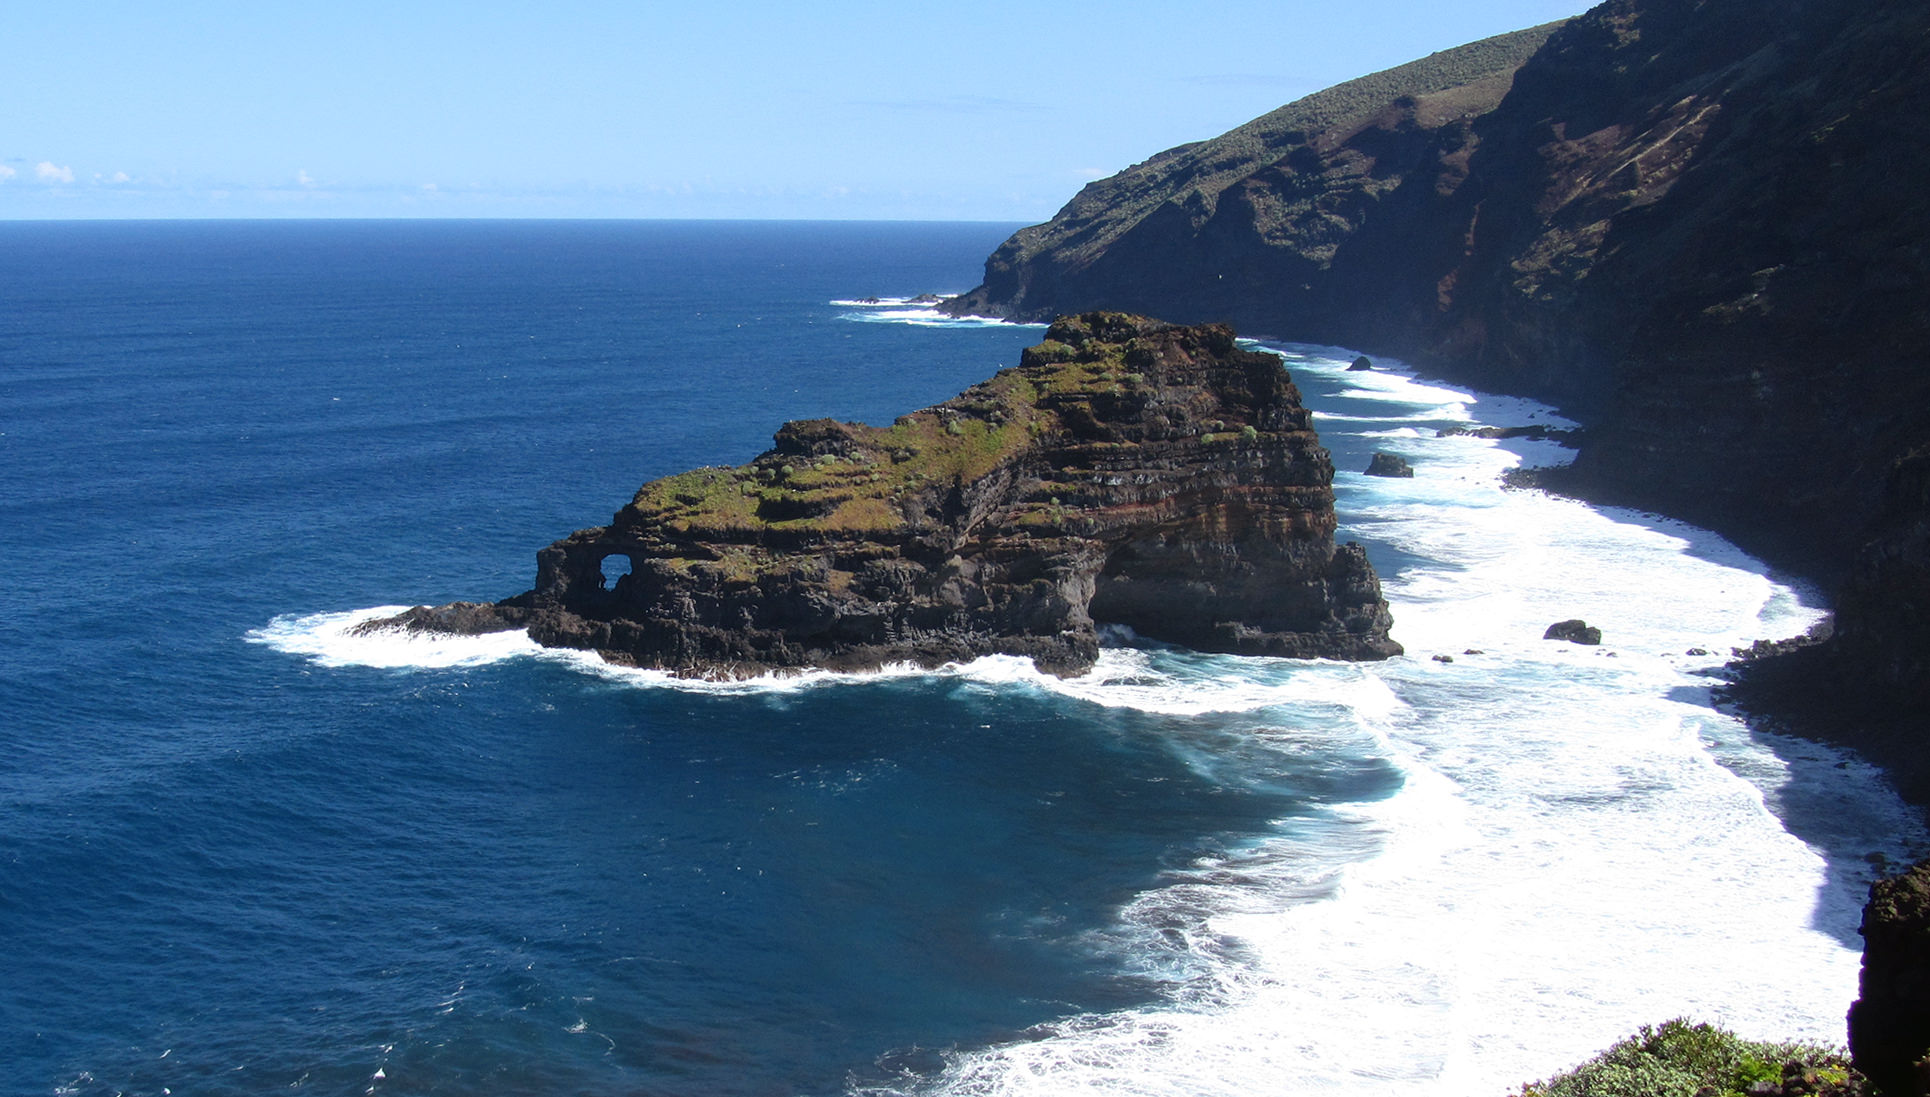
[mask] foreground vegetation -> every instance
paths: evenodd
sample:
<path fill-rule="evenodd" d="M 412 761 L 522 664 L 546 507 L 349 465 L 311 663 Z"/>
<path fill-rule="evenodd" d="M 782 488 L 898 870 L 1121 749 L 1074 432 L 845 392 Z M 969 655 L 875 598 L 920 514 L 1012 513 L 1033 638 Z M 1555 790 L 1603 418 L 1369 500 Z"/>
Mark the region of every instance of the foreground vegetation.
<path fill-rule="evenodd" d="M 1798 1097 L 1868 1097 L 1875 1092 L 1864 1078 L 1852 1070 L 1845 1050 L 1818 1045 L 1748 1041 L 1714 1025 L 1678 1019 L 1647 1027 L 1571 1071 L 1521 1087 L 1514 1097 Z"/>

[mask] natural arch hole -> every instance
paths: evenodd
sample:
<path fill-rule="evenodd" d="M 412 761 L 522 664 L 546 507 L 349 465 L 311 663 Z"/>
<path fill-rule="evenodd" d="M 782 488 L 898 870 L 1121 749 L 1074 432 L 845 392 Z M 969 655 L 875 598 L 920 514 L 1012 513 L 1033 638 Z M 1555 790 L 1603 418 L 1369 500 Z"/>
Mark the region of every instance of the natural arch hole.
<path fill-rule="evenodd" d="M 603 558 L 599 565 L 602 589 L 608 590 L 614 589 L 620 580 L 632 573 L 633 565 L 631 558 L 624 554 L 611 554 Z"/>

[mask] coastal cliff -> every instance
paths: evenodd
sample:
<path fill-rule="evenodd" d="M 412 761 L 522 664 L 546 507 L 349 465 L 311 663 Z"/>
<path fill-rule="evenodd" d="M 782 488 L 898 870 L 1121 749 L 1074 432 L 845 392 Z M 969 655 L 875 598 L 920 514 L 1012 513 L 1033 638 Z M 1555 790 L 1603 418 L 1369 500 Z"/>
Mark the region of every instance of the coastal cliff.
<path fill-rule="evenodd" d="M 984 285 L 951 303 L 955 311 L 1028 318 L 1071 307 L 1128 307 L 1182 321 L 1229 320 L 1248 330 L 1399 356 L 1438 376 L 1554 402 L 1587 425 L 1576 463 L 1542 482 L 1592 498 L 1664 511 L 1716 529 L 1751 550 L 1839 592 L 1837 637 L 1796 664 L 1750 671 L 1790 681 L 1777 710 L 1810 732 L 1852 743 L 1893 769 L 1916 798 L 1930 797 L 1919 718 L 1930 652 L 1924 453 L 1930 449 L 1930 190 L 1930 7 L 1913 0 L 1612 0 L 1567 23 L 1463 47 L 1302 100 L 1216 140 L 1172 150 L 1085 190 L 1049 223 L 1020 231 L 988 260 Z"/>
<path fill-rule="evenodd" d="M 469 632 L 523 626 L 540 644 L 594 650 L 610 661 L 696 677 L 735 678 L 806 667 L 854 670 L 907 662 L 929 667 L 991 654 L 1028 656 L 1044 671 L 1064 675 L 1087 671 L 1098 656 L 1098 623 L 1124 625 L 1144 636 L 1213 652 L 1376 660 L 1400 653 L 1377 578 L 1358 544 L 1336 545 L 1331 463 L 1279 358 L 1239 348 L 1227 326 L 1181 327 L 1110 312 L 1057 321 L 1015 368 L 885 428 L 820 419 L 784 424 L 771 449 L 742 467 L 701 469 L 645 484 L 608 526 L 579 531 L 539 552 L 536 588 L 500 604 L 420 608 L 370 626 Z"/>

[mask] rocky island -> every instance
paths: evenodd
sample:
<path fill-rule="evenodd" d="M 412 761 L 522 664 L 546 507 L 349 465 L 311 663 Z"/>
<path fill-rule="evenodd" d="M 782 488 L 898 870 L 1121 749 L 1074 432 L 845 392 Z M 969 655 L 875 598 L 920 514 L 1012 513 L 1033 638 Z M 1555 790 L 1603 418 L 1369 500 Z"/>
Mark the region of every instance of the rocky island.
<path fill-rule="evenodd" d="M 806 667 L 858 670 L 905 662 L 930 667 L 991 654 L 1025 655 L 1050 674 L 1081 674 L 1098 658 L 1100 623 L 1123 625 L 1146 637 L 1215 652 L 1370 661 L 1400 654 L 1377 578 L 1359 544 L 1336 545 L 1331 463 L 1279 358 L 1241 348 L 1225 325 L 1182 327 L 1111 312 L 1059 319 L 1018 364 L 952 399 L 880 427 L 822 419 L 784 424 L 772 448 L 742 467 L 700 469 L 647 483 L 607 526 L 582 530 L 539 551 L 536 588 L 500 603 L 422 607 L 362 627 L 469 632 L 525 627 L 543 645 L 594 650 L 610 661 L 694 677 L 737 678 Z"/>

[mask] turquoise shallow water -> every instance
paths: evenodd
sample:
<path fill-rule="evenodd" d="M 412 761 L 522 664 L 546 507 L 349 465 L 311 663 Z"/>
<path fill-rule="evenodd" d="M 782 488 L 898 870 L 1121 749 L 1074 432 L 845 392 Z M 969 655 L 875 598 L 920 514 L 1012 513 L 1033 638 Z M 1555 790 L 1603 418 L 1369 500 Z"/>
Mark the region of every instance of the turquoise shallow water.
<path fill-rule="evenodd" d="M 341 627 L 386 605 L 507 596 L 529 585 L 537 547 L 611 514 L 647 477 L 753 456 L 785 418 L 889 420 L 1009 366 L 1038 330 L 943 321 L 903 298 L 964 289 L 1011 226 L 673 223 L 161 223 L 0 225 L 0 560 L 0 955 L 0 1093 L 823 1094 L 845 1092 L 1374 1092 L 1414 1085 L 1477 1094 L 1562 1065 L 1634 1025 L 1684 1012 L 1827 1038 L 1843 1007 L 1813 988 L 1854 982 L 1854 911 L 1870 851 L 1909 833 L 1876 774 L 1762 741 L 1707 705 L 1708 669 L 1680 652 L 1775 633 L 1814 614 L 1745 557 L 1698 530 L 1497 489 L 1493 477 L 1519 455 L 1436 426 L 1545 417 L 1546 410 L 1379 374 L 1347 374 L 1340 350 L 1283 346 L 1337 462 L 1344 534 L 1369 543 L 1413 658 L 1373 667 L 1235 659 L 1117 643 L 1091 677 L 1062 683 L 1001 659 L 949 673 L 689 688 L 495 640 L 440 648 L 348 640 Z M 1614 654 L 1541 644 L 1545 621 L 1580 613 L 1605 624 Z M 1357 473 L 1376 448 L 1415 460 L 1414 481 L 1371 481 Z M 1786 825 L 1798 800 L 1832 820 L 1829 834 Z M 1779 887 L 1739 908 L 1725 898 L 1762 878 Z"/>

